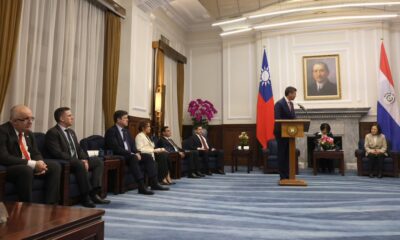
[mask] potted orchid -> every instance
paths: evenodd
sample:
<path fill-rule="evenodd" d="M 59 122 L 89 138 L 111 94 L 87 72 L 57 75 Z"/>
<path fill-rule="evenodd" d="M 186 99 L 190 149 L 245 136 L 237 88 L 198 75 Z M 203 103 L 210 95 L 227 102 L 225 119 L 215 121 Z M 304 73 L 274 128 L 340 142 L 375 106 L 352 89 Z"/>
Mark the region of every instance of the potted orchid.
<path fill-rule="evenodd" d="M 190 101 L 188 108 L 188 111 L 192 119 L 193 123 L 193 125 L 201 124 L 203 128 L 207 129 L 208 127 L 208 122 L 215 116 L 213 115 L 217 113 L 217 110 L 215 109 L 213 104 L 207 100 L 198 99 Z"/>

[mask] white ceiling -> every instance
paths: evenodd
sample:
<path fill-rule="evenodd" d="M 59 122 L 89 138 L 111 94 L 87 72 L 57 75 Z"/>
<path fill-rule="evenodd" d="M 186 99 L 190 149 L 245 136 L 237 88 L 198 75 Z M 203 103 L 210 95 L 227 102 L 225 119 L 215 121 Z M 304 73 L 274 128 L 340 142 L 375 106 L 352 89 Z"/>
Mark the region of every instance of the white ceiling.
<path fill-rule="evenodd" d="M 161 7 L 167 15 L 173 19 L 187 31 L 192 31 L 200 26 L 206 27 L 211 29 L 211 23 L 219 21 L 232 19 L 243 16 L 248 16 L 253 14 L 277 11 L 291 9 L 307 7 L 359 2 L 363 3 L 368 2 L 395 2 L 395 0 L 303 0 L 134 0 L 139 3 L 150 5 L 153 9 Z M 313 11 L 280 15 L 272 17 L 265 17 L 249 20 L 237 24 L 233 24 L 220 27 L 225 31 L 244 26 L 264 23 L 268 23 L 285 20 L 305 19 L 319 17 L 343 15 L 353 15 L 367 13 L 369 14 L 374 13 L 400 13 L 400 5 L 392 5 L 394 6 L 376 7 L 363 7 Z"/>

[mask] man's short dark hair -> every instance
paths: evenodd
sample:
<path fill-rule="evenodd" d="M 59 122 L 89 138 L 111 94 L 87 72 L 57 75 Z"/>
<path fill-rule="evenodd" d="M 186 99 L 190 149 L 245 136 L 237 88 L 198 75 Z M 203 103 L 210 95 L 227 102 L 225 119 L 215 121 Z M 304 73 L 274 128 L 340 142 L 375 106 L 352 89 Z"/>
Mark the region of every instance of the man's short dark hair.
<path fill-rule="evenodd" d="M 194 130 L 196 130 L 200 127 L 202 127 L 202 124 L 194 124 L 193 129 Z"/>
<path fill-rule="evenodd" d="M 290 86 L 286 88 L 285 91 L 285 96 L 288 96 L 290 93 L 297 92 L 297 89 L 291 86 Z"/>
<path fill-rule="evenodd" d="M 61 108 L 57 108 L 54 113 L 54 118 L 57 123 L 61 122 L 60 121 L 61 116 L 65 113 L 64 112 L 68 111 L 71 109 L 68 107 L 59 107 Z"/>
<path fill-rule="evenodd" d="M 165 126 L 161 128 L 161 133 L 167 132 L 165 131 L 170 127 L 167 126 Z"/>
<path fill-rule="evenodd" d="M 139 122 L 138 130 L 141 132 L 143 131 L 148 124 L 150 124 L 150 122 L 146 120 Z"/>
<path fill-rule="evenodd" d="M 312 67 L 312 70 L 314 66 L 317 65 L 322 65 L 327 72 L 329 73 L 329 69 L 328 65 L 324 62 L 316 62 L 318 63 L 314 63 Z"/>
<path fill-rule="evenodd" d="M 114 121 L 115 124 L 117 121 L 117 120 L 122 118 L 123 116 L 128 115 L 128 112 L 123 110 L 118 110 L 114 113 L 113 117 Z"/>

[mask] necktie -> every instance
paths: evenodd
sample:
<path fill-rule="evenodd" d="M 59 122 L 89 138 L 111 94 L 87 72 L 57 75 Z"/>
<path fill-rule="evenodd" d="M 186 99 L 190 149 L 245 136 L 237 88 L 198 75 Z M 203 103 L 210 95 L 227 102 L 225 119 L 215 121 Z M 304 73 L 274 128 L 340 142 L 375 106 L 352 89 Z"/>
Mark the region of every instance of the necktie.
<path fill-rule="evenodd" d="M 174 142 L 172 139 L 168 138 L 168 141 L 172 144 L 175 149 L 176 152 L 177 150 L 178 152 L 179 148 Z"/>
<path fill-rule="evenodd" d="M 130 152 L 131 152 L 131 148 L 129 143 L 128 140 L 128 133 L 127 129 L 122 129 L 123 136 L 123 140 L 125 144 L 126 143 L 127 148 L 126 150 Z"/>
<path fill-rule="evenodd" d="M 22 132 L 19 132 L 19 145 L 20 149 L 26 160 L 31 160 L 30 157 L 29 153 L 27 151 L 23 142 L 23 136 Z"/>
<path fill-rule="evenodd" d="M 206 150 L 208 150 L 209 149 L 203 136 L 201 135 L 199 135 L 202 145 L 202 147 Z"/>
<path fill-rule="evenodd" d="M 69 131 L 69 129 L 65 129 L 66 135 L 67 133 L 67 138 L 70 151 L 71 157 L 73 158 L 77 158 L 76 151 L 71 135 Z"/>
<path fill-rule="evenodd" d="M 292 112 L 294 108 L 293 103 L 294 102 L 289 101 L 290 109 L 291 113 Z"/>

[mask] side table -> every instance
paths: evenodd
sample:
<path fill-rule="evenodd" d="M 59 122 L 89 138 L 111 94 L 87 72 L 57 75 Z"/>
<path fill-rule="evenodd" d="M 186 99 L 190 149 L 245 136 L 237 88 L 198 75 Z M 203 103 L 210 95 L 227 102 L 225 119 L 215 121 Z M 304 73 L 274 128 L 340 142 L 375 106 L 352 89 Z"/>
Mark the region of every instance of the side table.
<path fill-rule="evenodd" d="M 113 182 L 113 190 L 114 194 L 118 194 L 120 190 L 120 185 L 121 165 L 121 160 L 117 158 L 113 158 L 113 156 L 105 156 L 104 165 L 103 180 L 103 184 L 102 188 L 101 197 L 106 197 L 108 190 L 108 181 L 110 177 L 112 184 Z"/>
<path fill-rule="evenodd" d="M 238 162 L 238 158 L 241 157 L 242 157 L 246 158 L 247 164 L 247 171 L 249 174 L 251 170 L 252 171 L 253 166 L 252 159 L 252 149 L 246 150 L 233 149 L 231 159 L 232 157 L 231 172 L 234 173 L 234 167 L 236 172 L 237 170 Z"/>
<path fill-rule="evenodd" d="M 313 154 L 313 174 L 316 175 L 317 175 L 318 165 L 318 161 L 321 159 L 335 159 L 339 161 L 339 170 L 342 176 L 344 176 L 344 155 L 343 150 L 339 150 L 341 151 L 314 151 Z"/>

